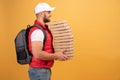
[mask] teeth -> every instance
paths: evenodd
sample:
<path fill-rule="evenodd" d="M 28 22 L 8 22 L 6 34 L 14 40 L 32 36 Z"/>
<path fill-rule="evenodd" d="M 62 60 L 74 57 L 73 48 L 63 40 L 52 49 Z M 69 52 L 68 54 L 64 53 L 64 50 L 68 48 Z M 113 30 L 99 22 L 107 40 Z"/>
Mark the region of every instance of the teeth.
<path fill-rule="evenodd" d="M 74 55 L 73 56 L 74 52 L 73 45 L 73 40 L 74 42 L 72 31 L 70 27 L 65 20 L 61 21 L 57 21 L 49 23 L 48 24 L 49 29 L 50 29 L 53 36 L 53 38 L 54 44 L 53 42 L 54 46 L 55 52 L 58 52 L 62 50 L 62 49 L 67 51 L 64 52 L 65 56 L 66 55 L 71 59 L 72 59 Z"/>

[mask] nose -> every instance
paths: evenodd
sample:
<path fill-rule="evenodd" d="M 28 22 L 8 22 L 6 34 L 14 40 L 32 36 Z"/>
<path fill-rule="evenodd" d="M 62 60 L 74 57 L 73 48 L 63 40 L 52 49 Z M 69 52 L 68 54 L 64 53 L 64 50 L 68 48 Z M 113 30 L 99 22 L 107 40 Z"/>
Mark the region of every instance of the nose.
<path fill-rule="evenodd" d="M 49 13 L 49 17 L 53 16 L 52 15 L 50 10 L 48 13 Z"/>
<path fill-rule="evenodd" d="M 51 17 L 53 15 L 51 14 L 48 16 Z"/>

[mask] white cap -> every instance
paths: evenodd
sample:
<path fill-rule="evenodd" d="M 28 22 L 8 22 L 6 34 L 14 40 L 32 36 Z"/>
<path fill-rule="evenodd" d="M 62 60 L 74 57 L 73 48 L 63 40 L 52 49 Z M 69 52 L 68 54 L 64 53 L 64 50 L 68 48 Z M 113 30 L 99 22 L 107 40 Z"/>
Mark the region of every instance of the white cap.
<path fill-rule="evenodd" d="M 37 14 L 44 11 L 52 11 L 56 8 L 54 7 L 49 7 L 51 6 L 46 3 L 40 3 L 38 4 L 37 4 L 34 11 L 35 11 L 35 14 Z"/>

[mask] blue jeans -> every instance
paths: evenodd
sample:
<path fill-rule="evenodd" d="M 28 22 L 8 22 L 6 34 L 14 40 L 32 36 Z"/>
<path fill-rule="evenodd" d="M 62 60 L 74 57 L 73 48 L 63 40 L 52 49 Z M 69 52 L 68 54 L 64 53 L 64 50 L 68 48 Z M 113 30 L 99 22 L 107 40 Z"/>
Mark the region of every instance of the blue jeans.
<path fill-rule="evenodd" d="M 30 80 L 50 80 L 51 73 L 51 69 L 47 68 L 35 68 L 29 67 L 28 73 L 29 73 Z"/>

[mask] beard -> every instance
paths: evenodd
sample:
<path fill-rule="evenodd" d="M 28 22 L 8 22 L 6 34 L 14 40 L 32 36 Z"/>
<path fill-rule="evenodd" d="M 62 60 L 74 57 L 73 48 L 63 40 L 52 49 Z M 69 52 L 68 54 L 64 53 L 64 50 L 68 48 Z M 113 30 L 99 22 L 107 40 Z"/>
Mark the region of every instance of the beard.
<path fill-rule="evenodd" d="M 50 22 L 50 19 L 46 17 L 46 16 L 45 14 L 43 19 L 44 23 Z"/>

